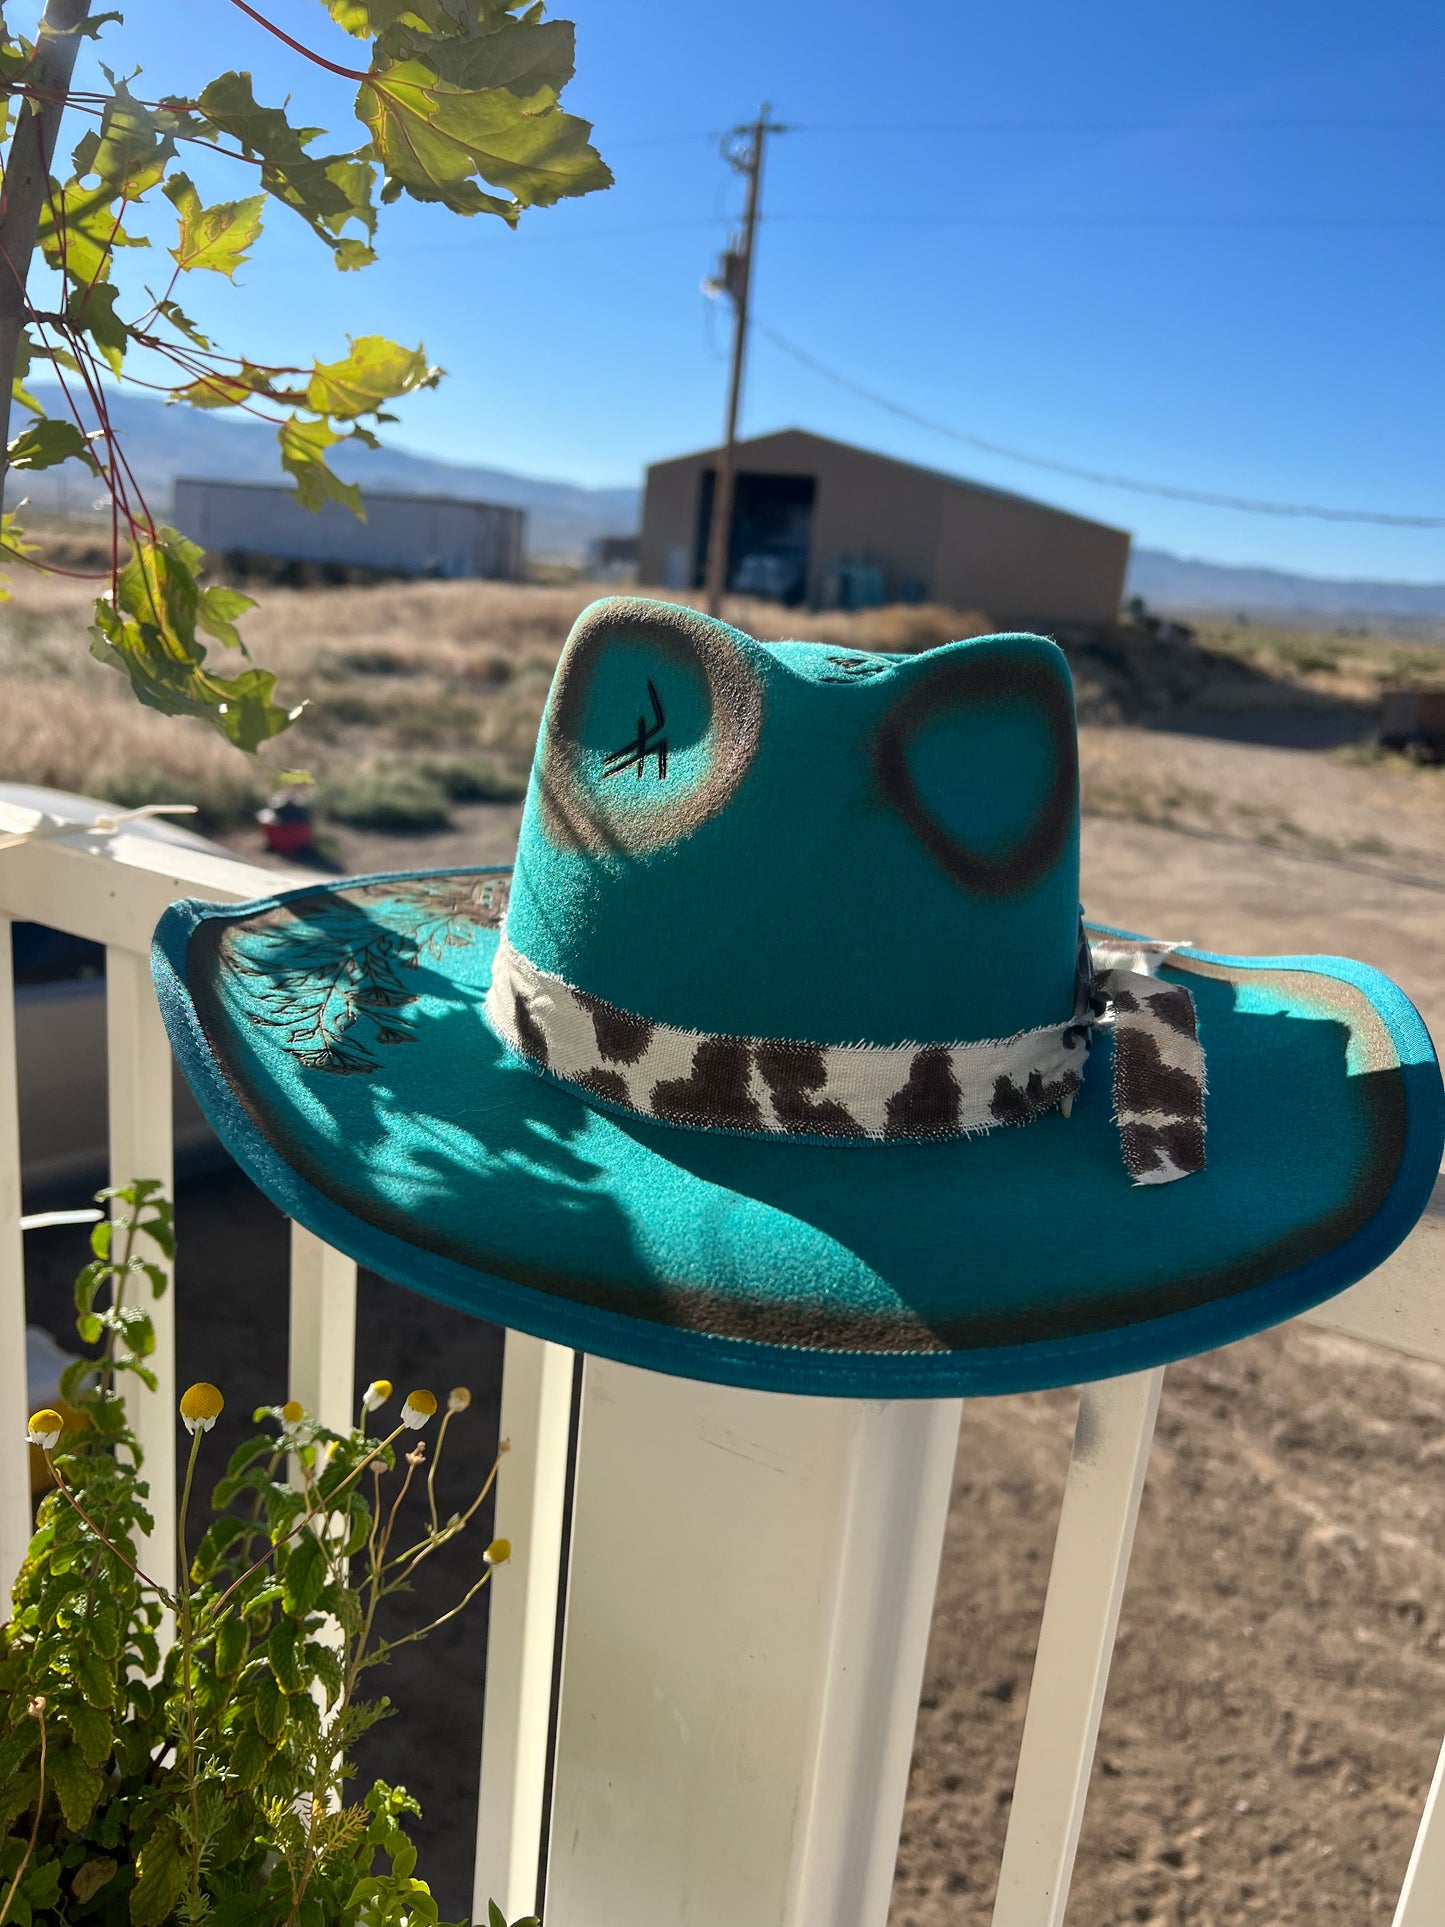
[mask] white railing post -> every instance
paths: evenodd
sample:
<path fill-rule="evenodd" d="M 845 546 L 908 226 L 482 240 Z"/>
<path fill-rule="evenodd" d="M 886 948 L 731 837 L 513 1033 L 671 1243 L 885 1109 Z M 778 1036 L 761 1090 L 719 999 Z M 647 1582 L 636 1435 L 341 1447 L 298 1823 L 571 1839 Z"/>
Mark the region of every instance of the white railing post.
<path fill-rule="evenodd" d="M 768 1395 L 672 1379 L 588 1357 L 584 1370 L 545 1903 L 547 1927 L 884 1927 L 960 1413 L 958 1402 L 886 1404 Z"/>
<path fill-rule="evenodd" d="M 1445 1917 L 1445 1745 L 1442 1745 L 1396 1910 L 1392 1920 L 1392 1927 L 1437 1927 Z"/>
<path fill-rule="evenodd" d="M 1083 1387 L 1040 1632 L 993 1916 L 993 1927 L 1062 1927 L 1163 1376 L 1162 1368 Z"/>
<path fill-rule="evenodd" d="M 512 1558 L 490 1586 L 483 1729 L 472 1919 L 484 1922 L 489 1901 L 495 1900 L 509 1921 L 532 1913 L 536 1906 L 554 1667 L 556 1621 L 575 1356 L 568 1350 L 511 1330 L 507 1333 L 499 1436 L 509 1446 L 498 1471 L 494 1532 L 512 1542 Z"/>
<path fill-rule="evenodd" d="M 323 1425 L 337 1432 L 347 1432 L 357 1419 L 354 1401 L 356 1293 L 357 1268 L 354 1262 L 293 1221 L 291 1234 L 288 1394 Z"/>
<path fill-rule="evenodd" d="M 21 1229 L 21 1180 L 12 933 L 11 918 L 0 913 L 0 1620 L 8 1616 L 12 1584 L 25 1555 L 31 1524 L 28 1446 L 25 1441 L 25 1423 L 29 1410 L 26 1377 L 26 1318 L 23 1237 Z"/>
<path fill-rule="evenodd" d="M 167 1198 L 173 1198 L 172 1059 L 145 953 L 107 947 L 106 978 L 110 1167 L 112 1185 L 142 1178 L 158 1179 Z M 123 1378 L 129 1415 L 143 1454 L 154 1530 L 138 1547 L 140 1566 L 159 1585 L 173 1590 L 176 1578 L 176 1442 L 178 1426 L 175 1368 L 174 1269 L 158 1248 L 142 1236 L 135 1252 L 168 1272 L 168 1288 L 160 1300 L 151 1300 L 149 1282 L 130 1283 L 131 1303 L 144 1303 L 154 1319 L 155 1349 L 146 1362 L 158 1381 L 153 1395 L 127 1374 Z"/>

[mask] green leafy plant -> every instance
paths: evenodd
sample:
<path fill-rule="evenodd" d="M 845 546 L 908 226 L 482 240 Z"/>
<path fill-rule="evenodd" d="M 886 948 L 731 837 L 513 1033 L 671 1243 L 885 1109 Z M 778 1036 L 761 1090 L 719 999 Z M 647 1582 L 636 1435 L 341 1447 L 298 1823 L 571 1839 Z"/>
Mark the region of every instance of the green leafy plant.
<path fill-rule="evenodd" d="M 250 73 L 230 71 L 179 96 L 147 100 L 105 67 L 105 92 L 72 87 L 78 45 L 122 16 L 90 12 L 90 0 L 50 0 L 33 43 L 0 22 L 0 140 L 9 135 L 0 205 L 0 479 L 77 460 L 100 482 L 111 502 L 111 561 L 91 632 L 93 654 L 126 675 L 139 700 L 166 713 L 197 715 L 246 752 L 285 730 L 300 711 L 277 700 L 274 674 L 252 662 L 235 623 L 254 602 L 226 584 L 203 584 L 201 550 L 152 516 L 133 478 L 107 406 L 111 383 L 126 380 L 193 409 L 236 407 L 275 425 L 280 461 L 307 509 L 334 499 L 363 516 L 360 490 L 330 467 L 327 454 L 348 439 L 373 447 L 391 403 L 441 379 L 424 352 L 375 335 L 353 339 L 340 359 L 280 366 L 222 350 L 192 322 L 175 297 L 182 276 L 204 272 L 233 280 L 276 211 L 303 222 L 342 272 L 374 262 L 378 206 L 403 196 L 516 224 L 524 211 L 609 186 L 612 177 L 589 141 L 591 127 L 559 106 L 574 66 L 573 24 L 544 18 L 541 0 L 322 0 L 334 22 L 369 49 L 364 65 L 346 66 L 309 49 L 244 0 L 231 3 L 295 54 L 348 86 L 362 140 L 323 151 L 324 130 L 292 124 L 285 106 L 257 102 Z M 178 160 L 187 145 L 229 158 L 246 192 L 208 206 Z M 111 276 L 118 251 L 144 248 L 167 257 L 144 301 L 127 303 Z M 62 116 L 67 110 L 91 121 L 75 147 L 68 179 L 51 174 Z M 36 307 L 26 288 L 36 246 L 60 284 L 53 308 Z M 46 364 L 60 383 L 66 410 L 53 418 L 25 385 Z M 22 561 L 29 549 L 12 515 L 5 515 L 0 546 Z M 11 396 L 36 419 L 10 439 Z M 142 230 L 147 214 L 165 214 L 170 245 Z M 213 643 L 232 653 L 232 665 L 218 669 L 207 657 Z M 140 376 L 126 358 L 145 350 Z"/>
<path fill-rule="evenodd" d="M 180 1400 L 180 1417 L 191 1436 L 178 1524 L 178 1584 L 169 1591 L 144 1574 L 137 1544 L 152 1528 L 141 1456 L 120 1389 L 127 1376 L 154 1388 L 150 1299 L 165 1289 L 165 1272 L 142 1254 L 147 1241 L 169 1256 L 175 1250 L 171 1210 L 154 1181 L 100 1193 L 116 1209 L 94 1232 L 94 1259 L 77 1278 L 77 1331 L 101 1353 L 75 1362 L 61 1383 L 62 1411 L 36 1412 L 29 1427 L 53 1474 L 0 1640 L 0 1927 L 86 1921 L 114 1927 L 436 1927 L 438 1913 L 406 1828 L 419 1809 L 404 1789 L 378 1781 L 359 1802 L 346 1799 L 349 1748 L 392 1707 L 360 1690 L 371 1668 L 465 1610 L 511 1553 L 506 1540 L 493 1540 L 464 1596 L 422 1625 L 382 1634 L 379 1616 L 394 1595 L 412 1590 L 428 1558 L 471 1525 L 495 1481 L 495 1461 L 465 1512 L 440 1518 L 434 1479 L 450 1425 L 471 1403 L 464 1387 L 448 1395 L 429 1468 L 419 1434 L 438 1412 L 433 1394 L 412 1391 L 385 1436 L 371 1437 L 368 1422 L 394 1395 L 387 1380 L 368 1386 L 357 1426 L 334 1433 L 292 1402 L 256 1413 L 261 1430 L 235 1450 L 213 1490 L 209 1524 L 194 1531 L 195 1491 L 205 1440 L 224 1404 L 216 1386 L 196 1384 Z"/>

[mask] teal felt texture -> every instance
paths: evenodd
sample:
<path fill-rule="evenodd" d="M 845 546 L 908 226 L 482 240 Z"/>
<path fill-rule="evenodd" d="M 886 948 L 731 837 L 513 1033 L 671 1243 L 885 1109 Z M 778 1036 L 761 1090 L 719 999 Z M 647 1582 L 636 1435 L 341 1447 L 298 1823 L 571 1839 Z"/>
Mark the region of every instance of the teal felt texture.
<path fill-rule="evenodd" d="M 505 887 L 507 939 L 534 964 L 624 1012 L 692 1030 L 824 1044 L 967 1042 L 1069 1021 L 1075 1010 L 1079 888 L 1077 746 L 1067 664 L 1041 637 L 987 637 L 909 658 L 869 657 L 816 644 L 763 645 L 691 611 L 620 598 L 585 611 L 562 657 L 539 739 L 514 873 L 456 869 L 314 885 L 246 906 L 173 905 L 157 929 L 153 958 L 162 1011 L 183 1071 L 221 1139 L 270 1198 L 319 1236 L 388 1278 L 502 1324 L 647 1368 L 769 1390 L 875 1397 L 998 1393 L 1109 1376 L 1222 1344 L 1294 1315 L 1364 1276 L 1405 1237 L 1429 1198 L 1445 1138 L 1445 1096 L 1428 1034 L 1405 996 L 1375 970 L 1335 957 L 1242 958 L 1180 951 L 1160 974 L 1190 989 L 1207 1066 L 1207 1168 L 1171 1183 L 1132 1185 L 1112 1113 L 1110 1040 L 1098 1032 L 1073 1111 L 947 1141 L 849 1141 L 672 1125 L 564 1084 L 499 1040 L 483 1014 Z"/>
<path fill-rule="evenodd" d="M 1070 1016 L 1079 894 L 1077 780 L 1068 768 L 1069 803 L 1055 853 L 1042 874 L 1013 895 L 979 895 L 957 887 L 883 792 L 867 745 L 888 710 L 956 663 L 999 666 L 1002 687 L 968 706 L 964 730 L 946 714 L 921 724 L 907 747 L 924 809 L 995 856 L 1027 830 L 1056 771 L 1038 706 L 1007 682 L 1034 677 L 1051 686 L 1073 732 L 1072 689 L 1065 657 L 1040 637 L 994 636 L 881 663 L 882 672 L 858 681 L 820 681 L 838 652 L 803 643 L 763 645 L 716 623 L 743 656 L 744 669 L 761 684 L 762 720 L 746 777 L 724 809 L 674 841 L 631 851 L 623 822 L 604 851 L 560 849 L 546 826 L 549 715 L 522 824 L 508 927 L 515 946 L 538 967 L 623 1008 L 690 1029 L 833 1043 L 995 1039 Z M 582 721 L 589 761 L 587 795 L 621 817 L 665 785 L 601 775 L 605 749 L 632 736 L 655 654 L 619 647 L 598 663 Z M 910 906 L 905 927 L 878 927 L 889 902 Z M 691 704 L 684 725 L 694 755 L 696 723 Z"/>

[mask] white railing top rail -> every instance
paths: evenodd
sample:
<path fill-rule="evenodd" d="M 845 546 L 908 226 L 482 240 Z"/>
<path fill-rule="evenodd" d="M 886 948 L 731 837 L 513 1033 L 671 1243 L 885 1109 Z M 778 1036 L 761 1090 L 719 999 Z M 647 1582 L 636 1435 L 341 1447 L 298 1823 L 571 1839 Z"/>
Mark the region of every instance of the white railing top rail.
<path fill-rule="evenodd" d="M 957 1407 L 873 1407 L 690 1387 L 589 1360 L 584 1374 L 549 1856 L 548 1927 L 728 1927 L 743 1915 L 789 1927 L 883 1927 L 946 1502 Z M 993 1919 L 995 1927 L 1062 1927 L 1163 1371 L 1085 1388 L 1058 1531 Z M 509 1334 L 502 1419 L 513 1444 L 498 1485 L 498 1528 L 519 1550 L 491 1611 L 477 1883 L 515 1917 L 533 1907 L 541 1839 L 573 1363 L 570 1354 Z M 106 945 L 112 1169 L 115 1177 L 171 1174 L 170 1072 L 146 959 L 157 918 L 179 896 L 238 902 L 305 879 L 127 831 L 97 836 L 81 828 L 0 847 L 0 938 L 14 919 L 38 922 Z M 7 1587 L 30 1527 L 23 1436 L 24 1287 L 10 943 L 0 940 L 0 1583 Z M 1306 1316 L 1312 1325 L 1445 1364 L 1445 1179 L 1411 1239 L 1371 1277 Z M 290 1391 L 324 1418 L 347 1422 L 353 1370 L 355 1266 L 297 1227 L 293 1239 Z M 1432 1927 L 1445 1918 L 1445 1752 L 1395 1913 L 1395 1927 Z M 173 1293 L 157 1326 L 161 1387 L 138 1415 L 161 1486 L 174 1449 Z M 33 828 L 35 814 L 0 802 L 0 837 Z M 157 1540 L 174 1525 L 157 1504 Z"/>

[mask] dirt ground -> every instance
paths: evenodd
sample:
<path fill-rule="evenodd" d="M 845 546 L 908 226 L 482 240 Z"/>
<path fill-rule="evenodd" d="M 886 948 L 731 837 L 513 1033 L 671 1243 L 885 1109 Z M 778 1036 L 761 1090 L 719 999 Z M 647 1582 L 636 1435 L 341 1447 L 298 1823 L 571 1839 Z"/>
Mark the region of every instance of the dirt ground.
<path fill-rule="evenodd" d="M 1071 1927 L 1356 1927 L 1391 1917 L 1445 1723 L 1445 1371 L 1296 1326 L 1172 1368 L 1167 1376 L 1073 1888 Z M 1445 1038 L 1445 793 L 1439 774 L 1340 761 L 1336 753 L 1125 729 L 1083 732 L 1086 794 L 1121 814 L 1085 817 L 1084 903 L 1100 919 L 1245 954 L 1332 951 L 1367 960 L 1394 976 Z M 890 1927 L 974 1927 L 989 1920 L 1075 1406 L 1070 1393 L 978 1401 L 966 1409 Z"/>

